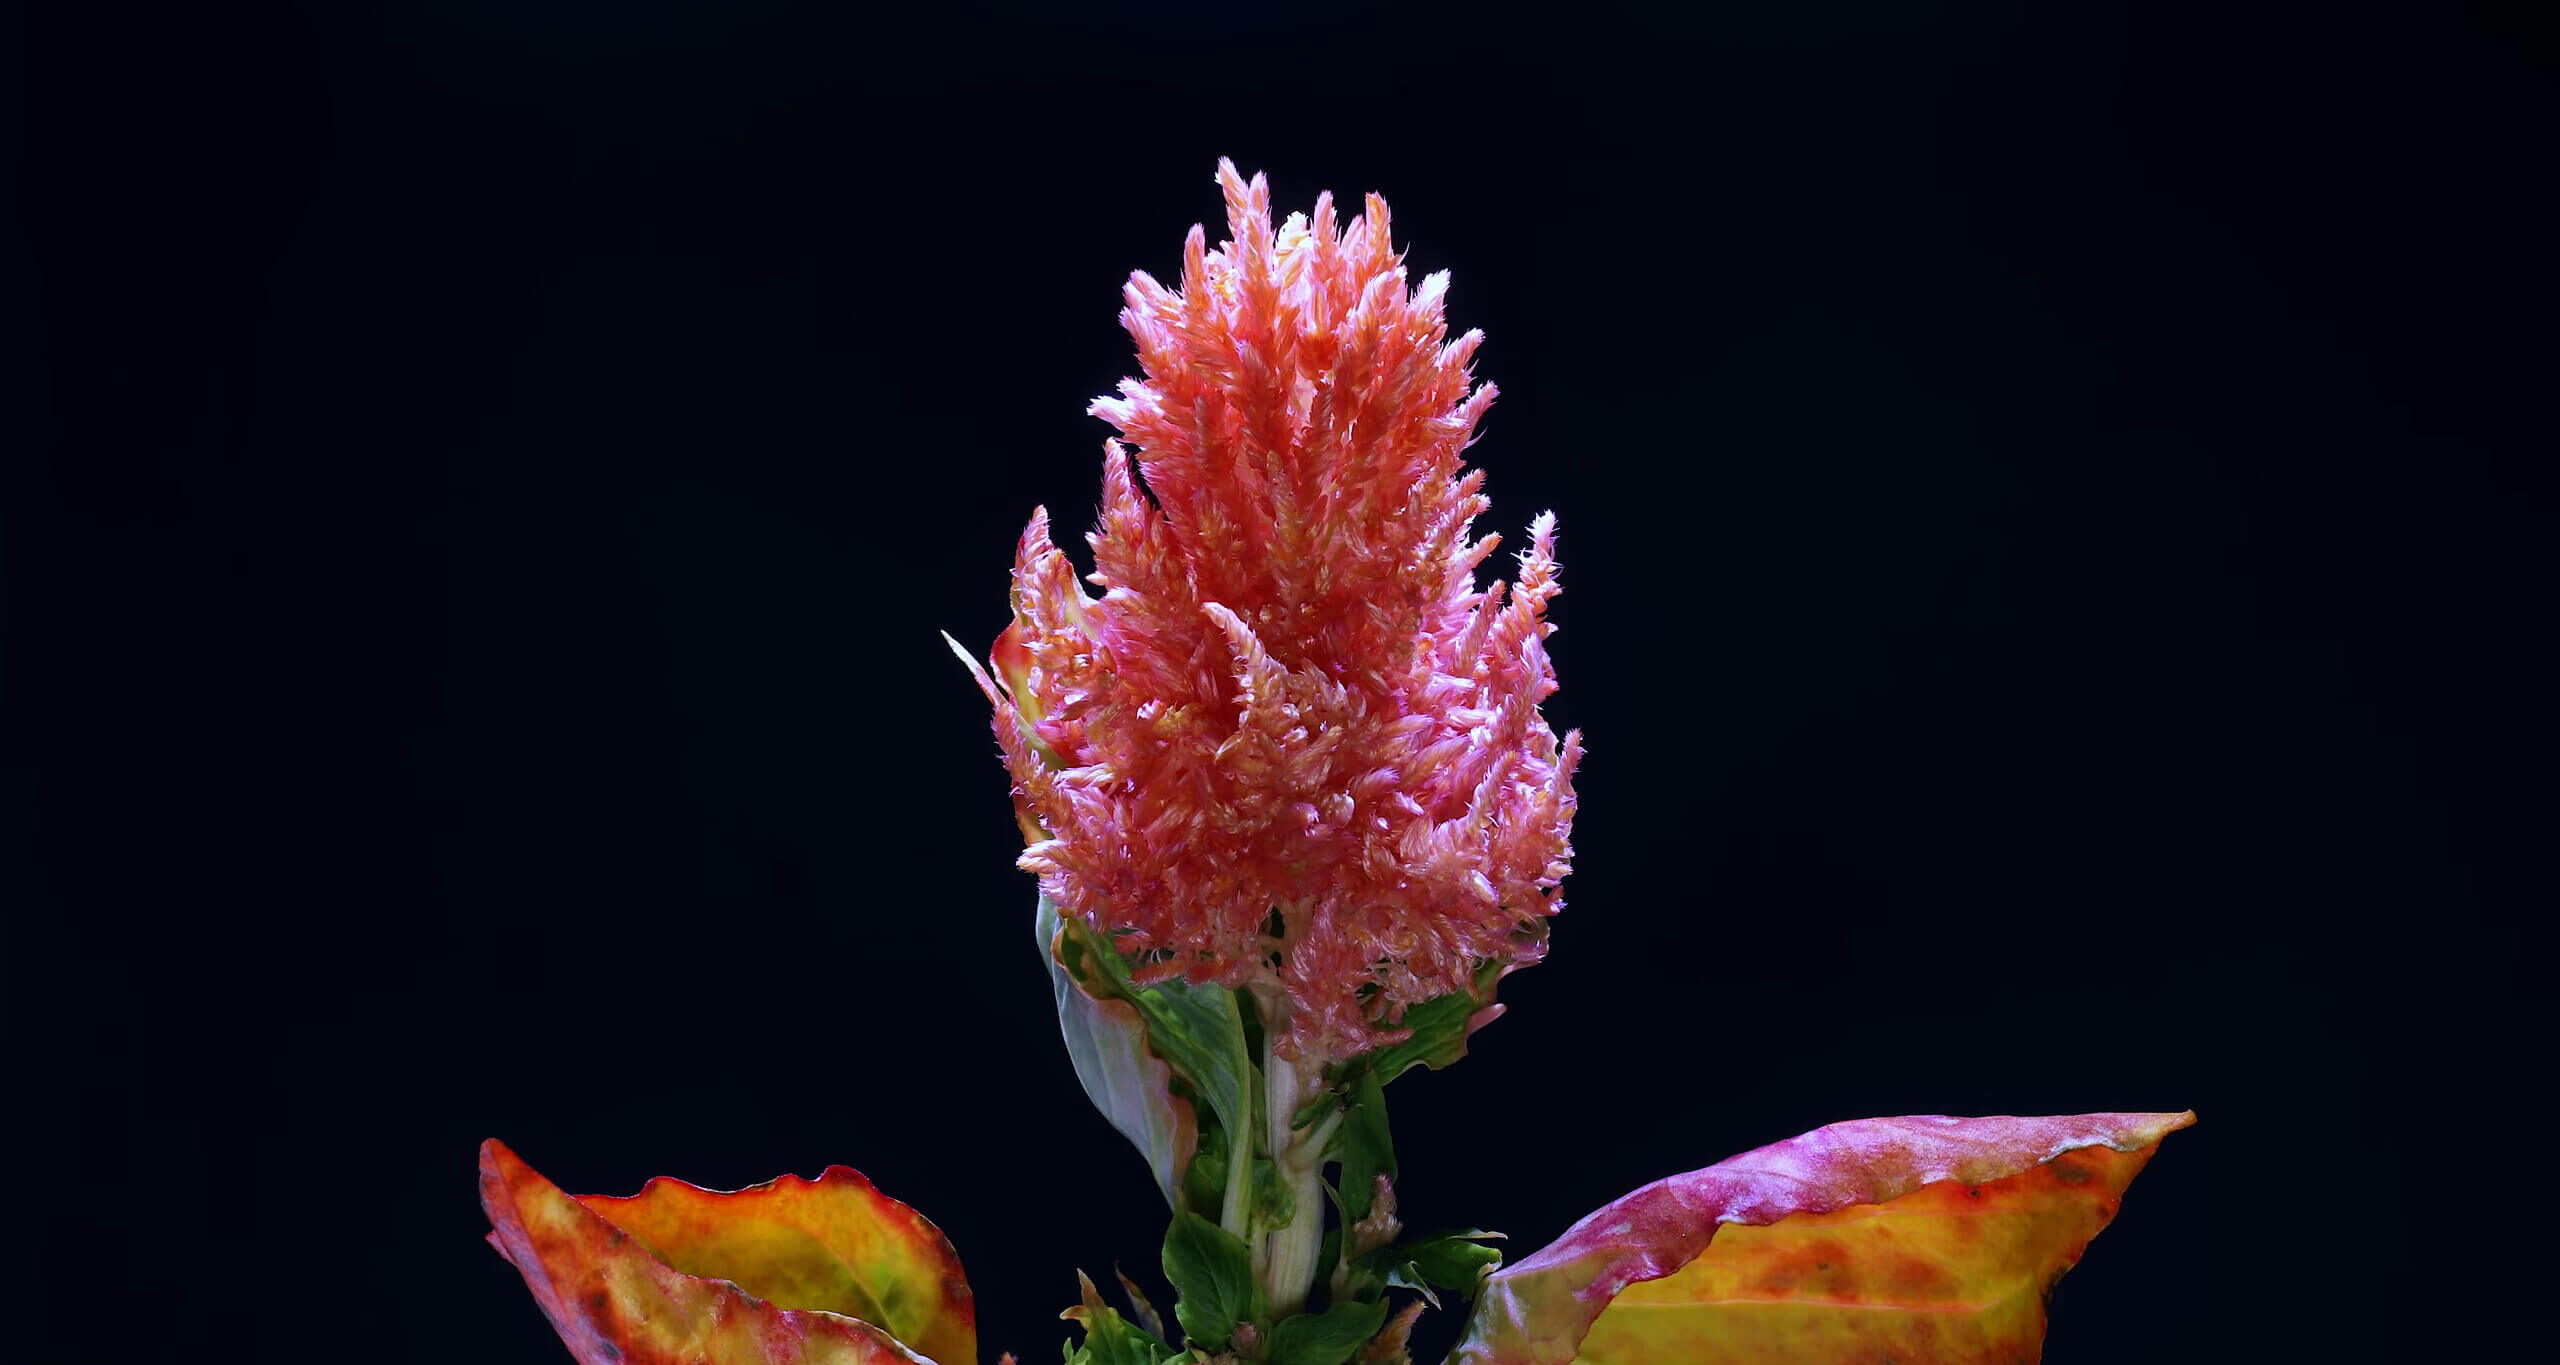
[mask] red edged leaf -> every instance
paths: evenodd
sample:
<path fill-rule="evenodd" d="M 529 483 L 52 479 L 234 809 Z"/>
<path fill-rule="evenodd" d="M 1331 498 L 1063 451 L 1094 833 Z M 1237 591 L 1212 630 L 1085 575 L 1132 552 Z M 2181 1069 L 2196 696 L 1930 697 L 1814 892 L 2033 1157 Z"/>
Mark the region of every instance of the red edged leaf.
<path fill-rule="evenodd" d="M 918 1361 L 975 1365 L 974 1302 L 956 1256 L 937 1228 L 847 1167 L 832 1166 L 814 1182 L 791 1176 L 735 1193 L 713 1192 L 660 1176 L 630 1198 L 568 1196 L 494 1139 L 480 1149 L 481 1199 L 494 1228 L 489 1240 L 517 1269 L 574 1356 L 585 1365 L 650 1365 L 705 1361 L 718 1365 L 917 1365 Z"/>
<path fill-rule="evenodd" d="M 1659 1365 L 1711 1358 L 1720 1362 L 1890 1360 L 1906 1362 L 2035 1361 L 2041 1352 L 2044 1294 L 2112 1217 L 2122 1192 L 2165 1135 L 2194 1121 L 2188 1113 L 2014 1118 L 1887 1117 L 1836 1124 L 1638 1189 L 1585 1218 L 1551 1246 L 1489 1277 L 1454 1365 Z"/>
<path fill-rule="evenodd" d="M 1145 1023 L 1136 1008 L 1123 999 L 1097 999 L 1085 991 L 1055 952 L 1063 923 L 1051 900 L 1041 896 L 1035 914 L 1035 934 L 1050 971 L 1061 1033 L 1078 1078 L 1092 1103 L 1145 1157 L 1169 1206 L 1178 1206 L 1176 1191 L 1198 1147 L 1197 1123 L 1191 1104 L 1171 1093 L 1172 1070 L 1149 1049 Z"/>

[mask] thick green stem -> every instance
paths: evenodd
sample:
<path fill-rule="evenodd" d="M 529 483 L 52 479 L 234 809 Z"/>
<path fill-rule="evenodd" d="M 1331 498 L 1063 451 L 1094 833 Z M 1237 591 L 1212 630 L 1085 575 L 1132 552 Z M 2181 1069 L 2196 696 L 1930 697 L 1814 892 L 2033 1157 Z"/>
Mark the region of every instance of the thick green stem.
<path fill-rule="evenodd" d="M 1326 1121 L 1293 1132 L 1291 1121 L 1312 1093 L 1308 1082 L 1321 1086 L 1321 1064 L 1304 1069 L 1265 1047 L 1265 1137 L 1278 1174 L 1291 1199 L 1292 1215 L 1286 1223 L 1268 1231 L 1267 1240 L 1257 1247 L 1256 1265 L 1274 1318 L 1289 1316 L 1304 1310 L 1321 1250 L 1325 1203 L 1320 1176 L 1326 1142 L 1336 1125 Z M 1274 1028 L 1265 1037 L 1279 1036 Z"/>

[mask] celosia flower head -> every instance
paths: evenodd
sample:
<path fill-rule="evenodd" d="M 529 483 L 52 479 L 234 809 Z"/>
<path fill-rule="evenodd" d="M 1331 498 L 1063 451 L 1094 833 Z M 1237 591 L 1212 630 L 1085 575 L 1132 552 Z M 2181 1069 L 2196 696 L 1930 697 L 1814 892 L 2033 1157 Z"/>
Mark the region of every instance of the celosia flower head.
<path fill-rule="evenodd" d="M 1339 1060 L 1391 1039 L 1405 1007 L 1468 988 L 1479 968 L 1537 961 L 1568 865 L 1578 732 L 1559 743 L 1538 709 L 1555 688 L 1543 611 L 1558 589 L 1551 514 L 1536 518 L 1515 580 L 1478 587 L 1475 572 L 1499 542 L 1470 532 L 1488 502 L 1461 457 L 1496 390 L 1470 381 L 1478 331 L 1447 339 L 1444 271 L 1410 291 L 1382 198 L 1342 229 L 1328 194 L 1274 231 L 1266 182 L 1220 162 L 1229 238 L 1210 250 L 1198 225 L 1186 238 L 1179 290 L 1133 273 L 1121 315 L 1144 372 L 1092 406 L 1136 450 L 1107 439 L 1090 596 L 1035 510 L 1013 567 L 1013 623 L 995 649 L 1000 683 L 982 673 L 1028 846 L 1020 861 L 1057 905 L 1130 955 L 1142 981 L 1182 976 L 1286 1000 L 1285 1054 Z"/>

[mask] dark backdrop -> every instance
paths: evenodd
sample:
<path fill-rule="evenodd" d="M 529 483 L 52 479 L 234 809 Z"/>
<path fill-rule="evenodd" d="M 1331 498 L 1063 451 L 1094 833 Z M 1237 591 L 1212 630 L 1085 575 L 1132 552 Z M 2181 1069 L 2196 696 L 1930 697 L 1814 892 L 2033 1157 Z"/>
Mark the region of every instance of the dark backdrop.
<path fill-rule="evenodd" d="M 1855 1115 L 2197 1108 L 2057 1298 L 2051 1360 L 2461 1358 L 2442 1334 L 2497 1333 L 2549 1286 L 2520 1239 L 2547 1194 L 2548 1055 L 2522 1041 L 2551 1002 L 2552 210 L 2553 48 L 2497 12 L 1870 10 L 1675 25 L 1573 6 L 1542 24 L 1349 7 L 1032 18 L 938 6 L 891 21 L 754 4 L 577 11 L 495 4 L 148 6 L 49 4 L 9 31 L 8 437 L 0 645 L 15 1167 L 12 1355 L 31 1360 L 563 1360 L 514 1273 L 479 1242 L 472 1149 L 497 1134 L 569 1188 L 622 1193 L 660 1171 L 724 1187 L 846 1161 L 941 1222 L 971 1267 L 986 1347 L 1048 1361 L 1077 1268 L 1150 1270 L 1163 1218 L 1140 1163 L 1084 1104 L 1057 1040 L 984 706 L 934 631 L 981 646 L 1002 625 L 1009 547 L 1034 503 L 1088 525 L 1104 427 L 1082 408 L 1133 365 L 1113 318 L 1127 270 L 1174 274 L 1183 229 L 1216 218 L 1215 157 L 1270 171 L 1281 209 L 1378 189 L 1503 391 L 1479 447 L 1501 532 L 1557 509 L 1566 571 L 1551 719 L 1590 734 L 1570 909 L 1466 1064 L 1394 1089 L 1411 1219 L 1506 1229 L 1524 1251 L 1639 1182 Z"/>

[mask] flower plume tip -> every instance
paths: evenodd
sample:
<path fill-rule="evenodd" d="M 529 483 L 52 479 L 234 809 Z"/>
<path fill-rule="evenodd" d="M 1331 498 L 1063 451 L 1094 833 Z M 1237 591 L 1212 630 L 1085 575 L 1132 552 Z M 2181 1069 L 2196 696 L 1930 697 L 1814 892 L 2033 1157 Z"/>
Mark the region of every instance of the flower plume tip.
<path fill-rule="evenodd" d="M 983 665 L 946 631 L 938 631 L 950 651 L 962 662 L 990 702 L 1002 706 L 1012 706 L 1011 697 L 1004 694 Z"/>

